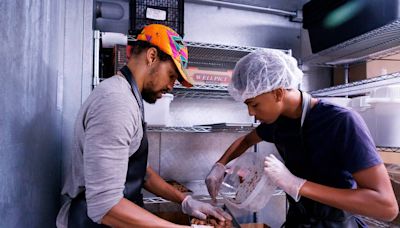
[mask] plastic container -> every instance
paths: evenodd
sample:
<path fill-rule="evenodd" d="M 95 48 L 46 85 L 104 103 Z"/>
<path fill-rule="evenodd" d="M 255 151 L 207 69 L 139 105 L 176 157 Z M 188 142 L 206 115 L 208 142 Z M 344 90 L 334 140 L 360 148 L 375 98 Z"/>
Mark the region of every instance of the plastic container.
<path fill-rule="evenodd" d="M 155 104 L 150 104 L 146 102 L 144 102 L 145 121 L 150 125 L 159 126 L 168 126 L 169 124 L 169 119 L 170 115 L 169 111 L 170 107 L 170 104 L 173 99 L 173 95 L 171 94 L 163 94 L 161 98 L 157 100 Z"/>
<path fill-rule="evenodd" d="M 377 146 L 386 147 L 399 147 L 400 145 L 400 104 L 400 85 L 392 85 L 394 86 L 389 86 L 375 89 L 371 94 L 371 98 L 367 101 L 373 107 L 376 120 L 376 137 L 375 141 Z"/>
<path fill-rule="evenodd" d="M 351 99 L 350 107 L 355 111 L 358 112 L 365 122 L 367 126 L 370 131 L 372 137 L 373 137 L 374 141 L 376 141 L 376 119 L 373 107 L 368 103 L 371 97 L 367 96 L 359 96 L 361 97 L 356 97 Z"/>
<path fill-rule="evenodd" d="M 323 100 L 339 106 L 345 107 L 349 107 L 351 102 L 351 99 L 349 98 L 333 97 L 321 97 L 319 98 Z"/>
<path fill-rule="evenodd" d="M 184 36 L 184 0 L 131 0 L 131 11 L 130 15 L 132 24 L 131 25 L 131 30 L 136 31 L 142 29 L 145 25 L 152 24 L 162 24 L 167 26 L 171 28 L 176 31 L 179 35 Z"/>
<path fill-rule="evenodd" d="M 254 152 L 247 152 L 227 165 L 228 171 L 221 186 L 219 193 L 222 195 L 227 205 L 239 209 L 243 209 L 254 212 L 260 210 L 265 206 L 276 189 L 276 186 L 272 185 L 266 175 L 264 175 L 264 157 Z"/>

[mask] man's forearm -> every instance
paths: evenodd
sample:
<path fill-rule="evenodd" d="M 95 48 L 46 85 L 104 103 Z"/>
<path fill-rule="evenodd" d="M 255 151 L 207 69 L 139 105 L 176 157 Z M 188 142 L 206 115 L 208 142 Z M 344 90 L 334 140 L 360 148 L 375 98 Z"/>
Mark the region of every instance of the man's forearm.
<path fill-rule="evenodd" d="M 181 203 L 186 196 L 182 193 L 169 184 L 164 180 L 150 167 L 148 167 L 147 170 L 147 178 L 144 187 L 147 190 L 158 196 L 160 196 L 164 198 L 165 199 L 172 201 L 172 202 Z"/>
<path fill-rule="evenodd" d="M 300 195 L 331 206 L 354 213 L 376 218 L 376 219 L 389 221 L 394 219 L 397 215 L 398 211 L 398 206 L 385 168 L 383 164 L 380 164 L 353 174 L 357 182 L 358 188 L 356 189 L 339 189 L 330 187 L 307 181 L 300 190 Z"/>

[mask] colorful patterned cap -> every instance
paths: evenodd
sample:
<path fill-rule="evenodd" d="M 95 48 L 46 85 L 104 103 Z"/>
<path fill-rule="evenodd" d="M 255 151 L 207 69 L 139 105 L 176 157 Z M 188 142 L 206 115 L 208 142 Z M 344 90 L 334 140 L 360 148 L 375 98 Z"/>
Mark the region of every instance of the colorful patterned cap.
<path fill-rule="evenodd" d="M 188 63 L 188 50 L 181 36 L 172 29 L 164 25 L 158 24 L 151 24 L 144 27 L 141 32 L 137 37 L 137 40 L 146 41 L 153 45 L 158 47 L 162 51 L 171 56 L 181 76 L 178 79 L 183 86 L 189 87 L 193 86 L 193 80 L 187 76 L 186 70 Z"/>

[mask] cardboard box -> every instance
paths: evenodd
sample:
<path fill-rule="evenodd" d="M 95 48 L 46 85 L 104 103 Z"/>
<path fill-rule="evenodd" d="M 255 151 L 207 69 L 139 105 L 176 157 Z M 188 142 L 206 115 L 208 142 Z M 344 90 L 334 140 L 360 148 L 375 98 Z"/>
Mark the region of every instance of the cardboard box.
<path fill-rule="evenodd" d="M 395 54 L 397 55 L 388 56 L 378 60 L 372 60 L 367 62 L 355 64 L 349 66 L 349 82 L 353 82 L 366 79 L 397 72 L 400 72 L 400 54 Z M 345 67 L 342 66 L 334 68 L 333 81 L 334 85 L 344 84 L 344 68 Z"/>

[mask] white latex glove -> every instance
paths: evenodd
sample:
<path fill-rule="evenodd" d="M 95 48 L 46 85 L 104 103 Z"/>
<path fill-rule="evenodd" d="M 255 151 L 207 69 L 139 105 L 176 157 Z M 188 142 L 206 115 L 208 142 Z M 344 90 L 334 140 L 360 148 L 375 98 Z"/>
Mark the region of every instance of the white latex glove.
<path fill-rule="evenodd" d="M 206 180 L 205 180 L 208 191 L 214 203 L 216 202 L 216 197 L 219 191 L 219 190 L 224 178 L 225 168 L 225 167 L 223 164 L 219 163 L 215 163 L 212 168 L 208 175 L 207 174 Z"/>
<path fill-rule="evenodd" d="M 207 203 L 201 202 L 192 198 L 191 196 L 186 196 L 186 197 L 182 202 L 182 211 L 186 214 L 193 216 L 200 219 L 205 220 L 208 214 L 220 220 L 221 221 L 225 221 L 226 219 L 231 220 L 232 220 L 231 216 L 227 213 L 222 210 L 221 208 L 212 206 L 212 205 Z"/>
<path fill-rule="evenodd" d="M 299 191 L 300 189 L 306 181 L 306 180 L 295 176 L 291 173 L 283 163 L 272 154 L 268 155 L 270 156 L 265 156 L 264 167 L 265 174 L 269 177 L 273 184 L 279 187 L 292 197 L 297 203 L 300 199 Z"/>

